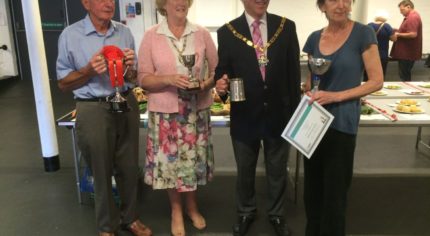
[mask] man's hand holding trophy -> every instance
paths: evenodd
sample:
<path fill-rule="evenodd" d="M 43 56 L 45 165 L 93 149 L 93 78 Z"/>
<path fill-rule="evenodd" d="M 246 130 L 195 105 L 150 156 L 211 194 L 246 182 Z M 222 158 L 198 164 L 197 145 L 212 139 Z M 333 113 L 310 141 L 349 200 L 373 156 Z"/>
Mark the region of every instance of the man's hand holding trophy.
<path fill-rule="evenodd" d="M 126 58 L 123 51 L 118 47 L 111 45 L 103 47 L 102 54 L 107 64 L 112 87 L 116 88 L 115 89 L 115 94 L 112 99 L 109 100 L 110 106 L 110 111 L 116 113 L 121 113 L 129 111 L 129 108 L 127 104 L 127 100 L 121 95 L 120 90 L 124 85 L 124 76 L 127 72 L 129 65 L 126 68 L 124 73 L 123 66 Z"/>

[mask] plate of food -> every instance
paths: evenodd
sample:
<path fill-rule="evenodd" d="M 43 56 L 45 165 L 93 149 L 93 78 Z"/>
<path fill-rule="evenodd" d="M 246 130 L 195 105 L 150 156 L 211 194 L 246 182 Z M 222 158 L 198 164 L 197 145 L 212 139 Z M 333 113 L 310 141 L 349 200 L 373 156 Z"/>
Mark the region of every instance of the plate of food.
<path fill-rule="evenodd" d="M 365 105 L 361 105 L 361 115 L 370 115 L 378 113 L 372 109 L 372 108 Z"/>
<path fill-rule="evenodd" d="M 378 96 L 384 96 L 388 95 L 388 93 L 382 90 L 381 90 L 374 92 L 369 95 Z"/>
<path fill-rule="evenodd" d="M 386 84 L 388 85 L 384 85 L 384 88 L 393 90 L 397 90 L 402 89 L 402 86 L 401 86 L 397 84 Z"/>
<path fill-rule="evenodd" d="M 424 93 L 423 91 L 415 90 L 408 90 L 404 91 L 405 94 L 412 95 L 423 95 Z"/>
<path fill-rule="evenodd" d="M 407 106 L 416 105 L 414 106 L 418 106 L 422 105 L 416 100 L 412 99 L 404 99 L 396 101 L 396 104 L 399 104 Z"/>
<path fill-rule="evenodd" d="M 392 110 L 399 113 L 410 114 L 422 114 L 426 112 L 422 110 L 421 111 L 417 111 L 411 112 L 400 110 L 402 111 L 395 109 Z"/>
<path fill-rule="evenodd" d="M 428 83 L 422 83 L 417 86 L 419 86 L 425 88 L 430 88 L 430 82 L 426 82 Z"/>
<path fill-rule="evenodd" d="M 215 102 L 210 106 L 211 115 L 216 116 L 225 116 L 230 114 L 230 104 L 226 104 Z"/>
<path fill-rule="evenodd" d="M 411 106 L 399 105 L 393 109 L 393 111 L 401 113 L 410 114 L 420 114 L 425 113 L 425 110 L 421 108 L 414 105 Z"/>

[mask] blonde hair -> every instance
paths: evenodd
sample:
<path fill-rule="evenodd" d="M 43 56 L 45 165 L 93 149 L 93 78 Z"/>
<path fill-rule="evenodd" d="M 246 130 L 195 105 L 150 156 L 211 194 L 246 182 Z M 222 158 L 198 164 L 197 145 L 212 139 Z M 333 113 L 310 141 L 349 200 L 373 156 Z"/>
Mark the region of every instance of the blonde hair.
<path fill-rule="evenodd" d="M 163 16 L 166 16 L 167 14 L 166 10 L 164 8 L 165 4 L 166 6 L 167 0 L 157 0 L 155 1 L 156 5 L 156 8 L 159 13 Z M 192 7 L 191 6 L 193 2 L 193 0 L 187 0 L 188 4 L 188 7 Z"/>

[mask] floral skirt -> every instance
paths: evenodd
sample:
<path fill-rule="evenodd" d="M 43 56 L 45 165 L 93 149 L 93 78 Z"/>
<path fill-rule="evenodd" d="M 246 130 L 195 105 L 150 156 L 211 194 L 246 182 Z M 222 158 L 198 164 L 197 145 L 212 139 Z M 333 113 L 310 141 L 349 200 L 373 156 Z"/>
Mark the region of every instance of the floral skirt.
<path fill-rule="evenodd" d="M 153 189 L 175 189 L 179 192 L 195 191 L 198 185 L 205 185 L 207 181 L 212 179 L 214 168 L 214 160 L 213 147 L 211 137 L 210 114 L 210 110 L 208 109 L 197 111 L 196 108 L 195 96 L 190 100 L 179 98 L 179 113 L 169 113 L 149 112 L 148 117 L 148 130 L 146 152 L 145 175 L 145 183 L 152 185 Z"/>

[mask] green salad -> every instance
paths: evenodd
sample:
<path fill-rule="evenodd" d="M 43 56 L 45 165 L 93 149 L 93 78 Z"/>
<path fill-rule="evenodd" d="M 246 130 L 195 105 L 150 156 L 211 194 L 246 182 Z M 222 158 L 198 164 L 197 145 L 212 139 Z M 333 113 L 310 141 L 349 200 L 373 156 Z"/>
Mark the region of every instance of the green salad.
<path fill-rule="evenodd" d="M 222 111 L 223 109 L 223 105 L 224 104 L 215 102 L 211 105 L 210 109 L 213 111 Z"/>
<path fill-rule="evenodd" d="M 140 101 L 139 106 L 140 113 L 145 113 L 147 109 L 147 102 L 141 102 Z"/>
<path fill-rule="evenodd" d="M 361 115 L 369 115 L 377 113 L 372 108 L 365 105 L 361 105 Z"/>

